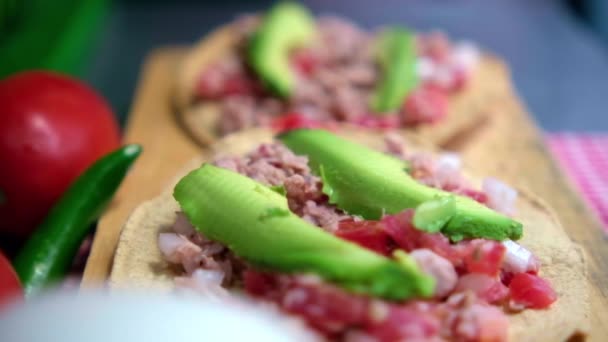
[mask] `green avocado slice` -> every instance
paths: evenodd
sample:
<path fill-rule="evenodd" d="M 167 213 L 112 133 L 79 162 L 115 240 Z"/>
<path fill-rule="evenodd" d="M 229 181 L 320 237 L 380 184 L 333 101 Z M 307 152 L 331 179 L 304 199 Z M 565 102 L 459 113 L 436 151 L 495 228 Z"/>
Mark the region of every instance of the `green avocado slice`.
<path fill-rule="evenodd" d="M 467 197 L 459 196 L 421 184 L 411 177 L 404 169 L 405 163 L 395 158 L 321 130 L 300 129 L 290 131 L 279 136 L 280 140 L 296 154 L 308 156 L 310 167 L 323 179 L 323 191 L 329 196 L 330 202 L 349 213 L 373 220 L 379 219 L 385 214 L 395 214 L 407 208 L 416 208 L 424 202 L 445 197 L 453 197 L 453 205 L 448 201 L 447 206 L 437 212 L 450 215 L 447 219 L 437 220 L 444 225 L 431 229 L 440 231 L 455 242 L 465 238 L 485 238 L 494 240 L 519 239 L 522 235 L 522 224 L 491 209 Z M 428 216 L 425 221 L 430 222 Z"/>
<path fill-rule="evenodd" d="M 312 272 L 353 291 L 393 300 L 402 300 L 414 297 L 430 297 L 434 289 L 434 279 L 422 272 L 408 255 L 401 251 L 395 254 L 395 261 L 337 237 L 314 226 L 289 211 L 286 198 L 270 188 L 239 174 L 206 163 L 181 179 L 174 189 L 174 196 L 185 214 L 198 230 L 209 238 L 223 243 L 239 256 L 259 267 L 282 272 Z"/>
<path fill-rule="evenodd" d="M 262 23 L 252 36 L 249 42 L 247 53 L 248 62 L 256 74 L 262 81 L 265 87 L 276 95 L 285 98 L 290 96 L 295 85 L 295 77 L 289 62 L 289 51 L 310 42 L 316 33 L 314 19 L 307 9 L 295 2 L 280 2 L 272 7 L 264 17 Z"/>
<path fill-rule="evenodd" d="M 415 36 L 408 31 L 402 28 L 391 28 L 381 33 L 378 39 L 376 48 L 377 52 L 377 61 L 381 69 L 381 78 L 371 98 L 371 108 L 378 114 L 394 112 L 400 108 L 409 92 L 417 86 L 418 82 L 418 77 L 416 73 L 416 49 Z"/>

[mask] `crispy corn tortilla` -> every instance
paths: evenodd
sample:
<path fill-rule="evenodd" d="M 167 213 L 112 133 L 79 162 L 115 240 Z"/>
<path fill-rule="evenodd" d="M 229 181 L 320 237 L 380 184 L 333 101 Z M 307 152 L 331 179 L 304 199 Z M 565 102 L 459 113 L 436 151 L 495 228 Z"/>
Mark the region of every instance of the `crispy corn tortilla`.
<path fill-rule="evenodd" d="M 200 41 L 186 56 L 179 67 L 177 78 L 174 98 L 178 116 L 184 128 L 199 144 L 208 145 L 219 138 L 218 123 L 221 115 L 218 104 L 214 101 L 201 101 L 194 103 L 194 91 L 198 77 L 202 70 L 225 57 L 235 54 L 235 46 L 237 42 L 237 35 L 234 26 L 228 25 L 218 29 Z M 446 118 L 434 124 L 424 124 L 414 128 L 406 129 L 421 135 L 427 140 L 436 144 L 441 145 L 460 133 L 472 129 L 490 115 L 495 101 L 508 93 L 511 86 L 509 71 L 505 64 L 497 58 L 484 53 L 470 83 L 463 91 L 449 97 L 449 110 Z"/>
<path fill-rule="evenodd" d="M 520 189 L 515 218 L 524 224 L 524 237 L 520 242 L 542 260 L 541 274 L 552 283 L 559 297 L 549 310 L 529 310 L 510 316 L 511 322 L 510 333 L 513 341 L 564 341 L 573 336 L 582 337 L 587 329 L 587 319 L 589 304 L 584 258 L 580 249 L 568 238 L 551 210 L 536 197 Z M 171 189 L 180 177 L 206 160 L 197 160 L 191 164 L 176 178 L 167 191 L 158 197 L 142 204 L 131 215 L 123 228 L 115 255 L 110 280 L 110 287 L 115 289 L 129 287 L 170 291 L 173 287 L 172 278 L 179 274 L 179 270 L 173 268 L 164 261 L 157 246 L 157 240 L 159 232 L 168 231 L 175 219 L 175 212 L 180 209 L 171 194 Z M 212 146 L 212 151 L 207 160 L 217 156 L 243 154 L 260 143 L 272 141 L 272 134 L 267 130 L 257 129 L 228 136 Z M 383 140 L 381 135 L 366 132 L 345 130 L 341 135 L 374 148 L 382 148 Z M 416 143 L 408 144 L 414 150 L 420 144 Z"/>

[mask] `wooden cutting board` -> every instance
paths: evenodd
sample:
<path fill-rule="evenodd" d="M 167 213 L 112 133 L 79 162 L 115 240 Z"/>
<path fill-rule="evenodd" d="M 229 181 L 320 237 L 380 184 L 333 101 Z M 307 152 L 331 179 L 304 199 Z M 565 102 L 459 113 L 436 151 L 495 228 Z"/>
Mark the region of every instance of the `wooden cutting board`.
<path fill-rule="evenodd" d="M 558 168 L 543 143 L 542 136 L 514 91 L 510 90 L 498 101 L 488 120 L 474 131 L 465 133 L 449 142 L 445 147 L 460 150 L 466 164 L 474 165 L 477 173 L 491 175 L 528 188 L 541 196 L 554 208 L 571 239 L 583 247 L 587 257 L 587 278 L 580 280 L 590 282 L 592 310 L 589 314 L 589 321 L 592 328 L 592 340 L 602 340 L 608 337 L 608 244 L 600 223 L 586 206 Z M 82 287 L 100 286 L 108 276 L 121 227 L 132 210 L 142 201 L 153 198 L 171 181 L 173 176 L 191 159 L 203 152 L 182 130 L 172 108 L 172 87 L 178 62 L 185 52 L 185 48 L 163 48 L 152 53 L 145 64 L 125 133 L 125 143 L 140 143 L 145 150 L 125 180 L 110 207 L 100 220 L 90 256 L 82 280 Z"/>

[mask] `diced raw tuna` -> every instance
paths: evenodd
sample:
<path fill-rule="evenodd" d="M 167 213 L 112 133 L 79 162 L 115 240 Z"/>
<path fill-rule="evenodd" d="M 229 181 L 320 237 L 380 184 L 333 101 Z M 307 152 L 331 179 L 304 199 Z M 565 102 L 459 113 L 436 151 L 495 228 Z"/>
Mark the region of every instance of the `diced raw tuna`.
<path fill-rule="evenodd" d="M 477 295 L 477 297 L 487 302 L 492 304 L 501 302 L 508 296 L 509 292 L 508 288 L 502 284 L 502 282 L 496 277 L 492 277 L 485 274 L 472 273 L 464 275 L 458 279 L 454 292 L 459 293 L 457 292 L 471 291 Z"/>
<path fill-rule="evenodd" d="M 557 300 L 557 295 L 549 283 L 545 280 L 536 275 L 527 273 L 519 273 L 514 276 L 510 283 L 509 288 L 511 297 L 512 307 L 530 308 L 539 309 L 543 309 L 548 307 Z"/>
<path fill-rule="evenodd" d="M 415 89 L 408 94 L 401 111 L 401 118 L 405 125 L 415 125 L 423 123 L 433 123 L 439 121 L 447 115 L 448 107 L 448 101 L 447 94 L 437 87 L 424 85 Z"/>
<path fill-rule="evenodd" d="M 392 305 L 388 305 L 388 312 L 385 319 L 378 322 L 374 322 L 365 329 L 366 333 L 381 342 L 404 341 L 414 340 L 419 341 L 428 340 L 438 336 L 440 324 L 438 318 L 428 313 L 421 312 L 405 306 Z"/>

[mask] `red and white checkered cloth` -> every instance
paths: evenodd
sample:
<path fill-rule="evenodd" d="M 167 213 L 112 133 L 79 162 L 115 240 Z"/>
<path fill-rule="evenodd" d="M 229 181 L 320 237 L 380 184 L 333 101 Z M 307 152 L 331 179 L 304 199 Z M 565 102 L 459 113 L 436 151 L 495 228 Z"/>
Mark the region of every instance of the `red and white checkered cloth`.
<path fill-rule="evenodd" d="M 548 145 L 556 158 L 560 163 L 565 171 L 577 186 L 590 206 L 597 212 L 604 225 L 605 230 L 608 232 L 608 134 L 584 134 L 562 133 L 553 133 L 545 135 Z"/>

